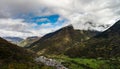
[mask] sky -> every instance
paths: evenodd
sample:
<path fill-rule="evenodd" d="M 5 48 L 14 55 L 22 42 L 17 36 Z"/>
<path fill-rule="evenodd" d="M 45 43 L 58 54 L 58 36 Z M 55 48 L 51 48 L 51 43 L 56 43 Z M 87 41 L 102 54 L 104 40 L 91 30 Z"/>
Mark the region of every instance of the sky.
<path fill-rule="evenodd" d="M 58 0 L 60 1 L 56 0 L 0 0 L 0 37 L 7 37 L 5 36 L 18 37 L 25 38 L 31 36 L 40 36 L 40 37 L 46 34 L 57 30 L 61 28 L 70 24 L 72 24 L 73 25 L 75 29 L 86 30 L 90 29 L 93 30 L 103 31 L 114 24 L 114 23 L 120 19 L 120 0 Z"/>

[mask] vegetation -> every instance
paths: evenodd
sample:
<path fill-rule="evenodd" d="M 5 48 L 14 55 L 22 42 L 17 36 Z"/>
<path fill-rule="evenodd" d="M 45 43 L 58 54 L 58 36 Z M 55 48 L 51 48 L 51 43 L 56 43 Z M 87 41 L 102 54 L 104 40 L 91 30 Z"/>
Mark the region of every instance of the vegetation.
<path fill-rule="evenodd" d="M 116 59 L 113 60 L 112 58 L 108 60 L 98 58 L 94 59 L 96 58 L 70 58 L 66 56 L 61 55 L 63 56 L 59 56 L 51 55 L 53 56 L 48 56 L 49 58 L 53 58 L 61 62 L 62 62 L 63 65 L 70 69 L 120 69 L 120 65 L 119 67 L 120 63 L 120 61 L 116 60 L 118 59 L 114 60 Z"/>
<path fill-rule="evenodd" d="M 13 62 L 8 64 L 2 65 L 1 64 L 0 69 L 56 69 L 53 67 L 46 66 L 42 64 L 43 65 L 38 64 L 40 65 L 36 64 L 37 65 L 33 64 L 29 64 L 23 63 L 17 63 Z"/>
<path fill-rule="evenodd" d="M 120 30 L 119 31 L 120 27 L 120 21 L 118 21 L 118 22 L 107 30 L 96 36 L 95 37 L 88 40 L 87 41 L 78 43 L 76 46 L 72 47 L 68 50 L 67 50 L 65 54 L 71 57 L 87 57 L 94 58 L 101 57 L 107 59 L 111 58 L 115 58 L 120 57 L 120 35 L 119 36 Z"/>
<path fill-rule="evenodd" d="M 35 53 L 29 52 L 26 50 L 22 48 L 10 43 L 5 40 L 4 41 L 1 37 L 0 40 L 0 69 L 54 69 L 51 67 L 46 66 L 41 63 L 36 63 L 34 60 L 34 58 L 37 56 L 34 54 Z"/>
<path fill-rule="evenodd" d="M 33 43 L 30 46 L 26 47 L 34 51 L 38 54 L 41 55 L 41 54 L 46 56 L 50 58 L 53 58 L 61 62 L 62 62 L 63 65 L 70 69 L 120 69 L 120 38 L 119 40 L 120 36 L 120 21 L 118 21 L 118 22 L 107 30 L 95 36 L 93 36 L 99 32 L 91 31 L 82 31 L 74 30 L 72 26 L 65 27 L 57 31 L 46 35 L 39 40 Z M 32 55 L 34 54 L 27 51 L 22 48 L 18 47 L 15 45 L 11 44 L 8 42 L 2 39 L 0 39 L 0 63 L 1 67 L 0 69 L 39 69 L 54 69 L 54 67 L 50 67 L 46 66 L 41 63 L 37 64 L 33 61 L 33 57 L 35 57 L 35 55 Z"/>
<path fill-rule="evenodd" d="M 95 34 L 99 32 L 93 31 L 88 31 L 80 30 L 82 31 L 78 30 L 74 30 L 74 29 L 71 25 L 66 27 L 65 27 L 59 30 L 52 33 L 48 34 L 44 36 L 39 40 L 31 44 L 28 48 L 38 53 L 39 54 L 59 54 L 57 55 L 62 54 L 71 47 L 75 45 L 72 44 L 76 43 L 86 40 L 87 40 L 91 37 L 95 35 Z"/>

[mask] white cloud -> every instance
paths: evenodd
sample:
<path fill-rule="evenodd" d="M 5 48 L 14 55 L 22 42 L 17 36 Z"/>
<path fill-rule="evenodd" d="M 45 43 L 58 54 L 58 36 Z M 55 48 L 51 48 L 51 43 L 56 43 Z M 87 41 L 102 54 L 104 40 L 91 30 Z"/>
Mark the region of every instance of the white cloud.
<path fill-rule="evenodd" d="M 101 21 L 101 19 L 108 18 L 110 20 L 110 19 L 114 19 L 116 16 L 119 16 L 119 15 L 116 15 L 118 13 L 114 12 L 114 10 L 118 10 L 119 11 L 120 7 L 119 7 L 120 1 L 117 0 L 100 0 L 98 1 L 98 0 L 64 0 L 64 1 L 62 0 L 60 1 L 49 0 L 48 2 L 47 0 L 41 0 L 41 3 L 44 4 L 45 6 L 50 7 L 53 9 L 52 11 L 59 13 L 59 14 L 63 15 L 65 17 L 68 19 L 71 18 L 70 21 L 72 18 L 71 17 L 73 17 L 74 18 L 74 16 L 78 17 L 79 15 L 83 15 L 86 16 L 86 17 L 89 16 L 89 15 L 93 17 L 95 17 L 95 18 L 93 18 L 95 22 L 96 21 L 97 22 L 97 20 L 99 21 Z M 114 9 L 118 7 L 118 9 Z M 94 19 L 96 18 L 97 20 Z M 99 18 L 98 20 L 97 18 Z M 101 23 L 104 22 L 103 21 Z M 58 3 L 60 3 L 58 4 Z M 63 4 L 65 4 L 63 5 Z M 88 17 L 88 18 L 90 18 Z M 61 5 L 60 4 L 61 4 Z M 77 16 L 78 15 L 78 16 Z M 81 17 L 81 16 L 80 16 Z M 96 17 L 97 17 L 97 18 Z M 80 20 L 80 19 L 79 19 Z M 107 23 L 107 22 L 106 23 Z"/>
<path fill-rule="evenodd" d="M 30 31 L 34 28 L 31 28 L 37 25 L 35 24 L 29 24 L 22 21 L 24 20 L 20 19 L 0 19 L 0 32 L 1 30 L 0 35 L 3 36 L 16 36 L 23 37 L 26 38 L 24 37 L 35 35 L 35 34 L 31 32 L 33 31 Z"/>
<path fill-rule="evenodd" d="M 0 0 L 0 30 L 2 31 L 2 30 L 6 31 L 6 34 L 11 31 L 12 32 L 20 32 L 19 36 L 23 36 L 23 34 L 20 34 L 21 33 L 29 32 L 30 35 L 43 35 L 54 30 L 58 29 L 63 26 L 70 24 L 73 24 L 75 28 L 83 29 L 87 29 L 91 27 L 90 25 L 85 25 L 86 22 L 93 22 L 96 26 L 97 27 L 91 29 L 103 30 L 105 29 L 98 26 L 101 25 L 111 24 L 111 25 L 120 18 L 120 0 L 58 0 L 28 0 Z M 29 24 L 25 22 L 24 23 L 24 19 L 19 19 L 19 16 L 25 17 L 23 16 L 28 16 L 29 13 L 33 13 L 34 15 L 41 16 L 54 14 L 58 14 L 60 15 L 60 19 L 67 19 L 67 22 L 63 23 L 65 24 L 60 25 L 58 20 L 55 26 L 49 23 L 47 24 L 43 24 L 36 29 L 33 28 L 36 27 L 36 24 Z M 10 33 L 11 36 L 14 36 L 15 34 Z M 39 20 L 41 21 L 48 20 L 46 19 L 42 19 L 44 20 Z M 12 18 L 16 18 L 17 17 L 18 19 L 14 19 Z M 5 33 L 1 32 L 5 35 Z"/>
<path fill-rule="evenodd" d="M 53 32 L 54 31 L 62 27 L 64 25 L 55 26 L 50 23 L 39 25 L 38 25 L 34 23 L 27 23 L 22 20 L 24 19 L 12 19 L 8 18 L 10 19 L 0 19 L 0 36 L 3 37 L 7 36 L 14 37 L 19 37 L 24 38 L 32 36 L 40 36 L 40 37 L 46 34 L 47 33 Z M 57 23 L 55 24 L 57 25 Z M 35 27 L 37 28 L 34 28 Z"/>
<path fill-rule="evenodd" d="M 110 26 L 117 21 L 120 17 L 120 1 L 118 0 L 98 0 L 100 1 L 96 0 L 62 0 L 58 1 L 54 0 L 40 0 L 40 4 L 45 5 L 43 6 L 50 7 L 47 9 L 51 9 L 52 12 L 57 13 L 62 17 L 69 20 L 68 21 L 67 23 L 72 24 L 73 24 L 76 29 L 88 29 L 90 27 L 93 29 L 101 30 L 105 30 L 105 28 L 102 28 L 98 26 L 101 25 L 109 25 L 110 23 Z M 94 28 L 92 28 L 89 24 L 89 26 L 87 25 L 83 26 L 85 25 L 83 24 L 87 22 L 92 22 L 96 25 L 98 25 Z"/>

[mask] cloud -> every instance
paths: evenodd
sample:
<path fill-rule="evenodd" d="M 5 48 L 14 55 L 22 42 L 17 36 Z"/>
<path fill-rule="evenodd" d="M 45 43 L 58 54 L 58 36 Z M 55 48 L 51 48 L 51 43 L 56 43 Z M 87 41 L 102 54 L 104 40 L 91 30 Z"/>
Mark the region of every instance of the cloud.
<path fill-rule="evenodd" d="M 0 32 L 1 30 L 0 35 L 3 36 L 12 36 L 21 37 L 26 38 L 24 37 L 35 35 L 31 30 L 35 29 L 31 27 L 33 27 L 37 25 L 35 24 L 30 24 L 23 22 L 23 19 L 0 19 Z"/>
<path fill-rule="evenodd" d="M 1 32 L 0 34 L 1 36 L 9 34 L 11 36 L 15 36 L 25 37 L 35 35 L 43 35 L 50 32 L 54 31 L 60 28 L 69 24 L 73 24 L 74 28 L 77 29 L 89 29 L 105 30 L 108 25 L 110 26 L 117 21 L 120 17 L 120 0 L 58 0 L 28 0 L 0 0 L 0 28 Z M 26 19 L 29 19 L 33 17 L 40 16 L 45 16 L 56 15 L 56 14 L 60 16 L 58 21 L 54 24 L 53 24 L 48 21 L 48 23 L 44 24 L 44 23 L 40 25 L 37 25 L 35 22 L 31 23 L 26 22 Z M 97 27 L 91 27 L 91 25 L 84 23 L 88 23 L 86 22 L 91 22 Z M 47 21 L 49 19 L 46 18 L 38 20 L 38 21 L 42 21 L 41 22 L 46 20 Z M 101 25 L 107 26 L 105 28 L 101 28 Z M 26 36 L 23 35 L 26 34 Z"/>
<path fill-rule="evenodd" d="M 25 20 L 21 19 L 0 19 L 0 36 L 3 37 L 9 36 L 12 37 L 19 37 L 24 38 L 32 36 L 40 36 L 40 37 L 46 34 L 47 33 L 49 33 L 61 28 L 63 25 L 62 24 L 60 25 L 57 23 L 54 24 L 54 25 L 50 23 L 49 23 L 38 25 L 35 23 L 27 23 L 23 21 Z"/>
<path fill-rule="evenodd" d="M 96 0 L 64 0 L 64 1 L 62 0 L 58 2 L 57 0 L 57 2 L 53 0 L 51 0 L 47 2 L 47 0 L 41 0 L 41 4 L 42 3 L 47 6 L 51 7 L 53 9 L 52 11 L 59 13 L 59 14 L 69 20 L 70 23 L 74 24 L 75 23 L 79 23 L 79 25 L 82 21 L 84 23 L 88 21 L 91 21 L 98 24 L 110 24 L 112 23 L 113 25 L 113 20 L 115 20 L 114 22 L 120 17 L 120 13 L 119 15 L 120 9 L 120 1 L 116 0 L 98 0 L 100 1 Z"/>

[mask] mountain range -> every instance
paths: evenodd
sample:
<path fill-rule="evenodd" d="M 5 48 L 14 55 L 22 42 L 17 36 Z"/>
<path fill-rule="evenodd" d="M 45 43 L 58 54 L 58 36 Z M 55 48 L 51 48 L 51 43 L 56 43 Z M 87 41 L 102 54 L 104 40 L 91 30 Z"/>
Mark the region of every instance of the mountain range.
<path fill-rule="evenodd" d="M 120 38 L 120 21 L 118 21 L 112 26 L 106 30 L 102 32 L 100 32 L 92 30 L 78 30 L 74 29 L 72 25 L 67 26 L 60 29 L 54 32 L 47 34 L 44 36 L 38 39 L 34 42 L 28 45 L 26 48 L 31 50 L 37 54 L 37 55 L 41 55 L 56 59 L 60 61 L 62 61 L 63 65 L 67 67 L 67 68 L 74 69 L 120 69 Z"/>
<path fill-rule="evenodd" d="M 60 29 L 54 32 L 47 34 L 42 37 L 28 37 L 28 38 L 24 40 L 20 38 L 16 37 L 8 37 L 0 38 L 0 69 L 48 69 L 50 68 L 41 63 L 37 63 L 34 61 L 35 57 L 42 55 L 49 55 L 49 57 L 54 57 L 51 55 L 54 55 L 63 57 L 65 58 L 56 57 L 61 59 L 62 59 L 64 66 L 68 67 L 73 66 L 71 69 L 74 69 L 74 66 L 77 65 L 79 65 L 75 67 L 83 66 L 82 67 L 86 69 L 96 69 L 102 67 L 103 67 L 102 69 L 119 69 L 120 59 L 120 20 L 117 22 L 112 26 L 106 30 L 102 32 L 100 32 L 93 30 L 78 30 L 74 29 L 72 25 L 67 26 Z M 95 61 L 100 61 L 99 67 L 94 68 L 94 66 L 91 68 L 90 64 L 91 65 L 92 62 L 98 64 Z M 74 58 L 77 58 L 81 61 L 88 64 L 83 64 L 75 60 L 77 59 Z M 20 42 L 18 47 L 18 45 L 11 43 L 15 41 Z M 102 58 L 102 61 L 101 59 L 99 60 L 98 58 Z M 104 63 L 106 66 L 103 65 L 103 61 Z M 87 60 L 88 61 L 83 61 L 83 60 Z M 93 62 L 92 60 L 93 58 L 94 60 Z M 80 59 L 81 57 L 82 59 L 82 60 Z M 74 64 L 76 64 L 75 65 L 71 65 Z M 90 61 L 91 63 L 89 63 Z M 78 69 L 80 69 L 79 67 Z M 5 40 L 6 39 L 8 40 Z M 19 47 L 20 46 L 22 47 Z M 64 57 L 65 56 L 67 57 Z M 106 67 L 107 65 L 107 68 Z"/>
<path fill-rule="evenodd" d="M 1 37 L 8 41 L 14 44 L 17 44 L 23 40 L 25 39 L 18 37 Z"/>
<path fill-rule="evenodd" d="M 72 25 L 67 26 L 56 31 L 48 34 L 42 37 L 28 46 L 27 48 L 32 50 L 38 54 L 40 55 L 43 54 L 53 54 L 57 55 L 62 54 L 72 57 L 89 57 L 93 58 L 94 56 L 94 58 L 99 57 L 107 58 L 118 57 L 120 56 L 120 40 L 118 39 L 120 36 L 120 30 L 119 32 L 120 26 L 120 21 L 117 22 L 112 26 L 106 30 L 102 32 L 87 30 L 75 30 Z"/>
<path fill-rule="evenodd" d="M 44 36 L 35 42 L 31 44 L 28 48 L 34 51 L 38 54 L 40 55 L 41 54 L 46 54 L 44 53 L 51 54 L 64 54 L 65 50 L 66 51 L 73 46 L 75 46 L 72 44 L 84 41 L 89 39 L 99 33 L 100 32 L 94 31 L 87 30 L 89 31 L 81 30 L 75 30 L 72 25 L 68 25 L 70 26 L 67 26 L 56 31 L 48 34 Z"/>
<path fill-rule="evenodd" d="M 80 41 L 79 45 L 75 46 L 71 48 L 66 52 L 67 54 L 68 55 L 72 57 L 83 57 L 81 56 L 96 58 L 96 57 L 111 58 L 120 57 L 120 38 L 119 40 L 120 36 L 120 21 L 117 22 L 111 27 L 98 35 L 97 35 L 90 39 L 81 43 Z M 76 53 L 77 52 L 79 53 Z"/>

